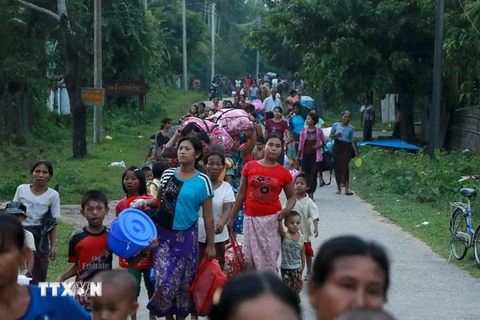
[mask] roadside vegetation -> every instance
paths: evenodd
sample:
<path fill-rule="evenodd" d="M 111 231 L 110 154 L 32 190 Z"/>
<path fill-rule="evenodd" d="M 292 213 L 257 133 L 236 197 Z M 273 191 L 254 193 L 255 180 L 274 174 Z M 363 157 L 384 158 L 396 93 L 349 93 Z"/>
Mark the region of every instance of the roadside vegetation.
<path fill-rule="evenodd" d="M 461 176 L 465 176 L 479 174 L 480 160 L 477 153 L 456 151 L 449 153 L 437 153 L 438 163 L 432 162 L 425 152 L 413 153 L 398 151 L 390 151 L 367 146 L 359 148 L 363 162 L 359 169 L 352 164 L 351 181 L 353 190 L 365 201 L 373 205 L 376 210 L 387 217 L 404 230 L 425 242 L 437 253 L 448 260 L 451 248 L 450 243 L 449 224 L 451 211 L 450 202 L 462 200 L 459 192 L 460 188 L 467 187 L 478 188 L 478 182 L 474 181 L 457 182 Z M 458 261 L 452 256 L 451 262 L 466 270 L 475 277 L 480 277 L 480 267 L 475 261 L 472 248 L 462 261 Z M 479 203 L 474 201 L 471 206 L 474 213 L 478 213 L 480 208 Z"/>
<path fill-rule="evenodd" d="M 203 94 L 195 91 L 186 91 L 172 89 L 167 92 L 159 89 L 153 89 L 148 96 L 146 111 L 142 112 L 132 108 L 115 108 L 111 111 L 105 111 L 103 119 L 103 142 L 99 145 L 93 144 L 93 108 L 88 109 L 87 141 L 88 145 L 88 156 L 81 159 L 73 159 L 71 142 L 72 137 L 71 116 L 60 116 L 50 113 L 38 127 L 35 135 L 30 136 L 25 146 L 8 145 L 0 151 L 0 199 L 7 200 L 12 199 L 17 186 L 30 181 L 29 168 L 37 159 L 46 159 L 53 163 L 54 169 L 54 177 L 49 184 L 52 188 L 57 182 L 60 188 L 61 204 L 78 204 L 83 193 L 88 190 L 95 189 L 101 190 L 112 200 L 121 198 L 124 194 L 121 185 L 121 175 L 125 168 L 108 166 L 113 162 L 124 161 L 126 166 L 141 166 L 146 156 L 150 142 L 150 136 L 159 130 L 162 118 L 166 116 L 173 118 L 174 124 L 187 111 L 192 103 L 204 99 Z M 108 135 L 112 140 L 105 139 Z"/>

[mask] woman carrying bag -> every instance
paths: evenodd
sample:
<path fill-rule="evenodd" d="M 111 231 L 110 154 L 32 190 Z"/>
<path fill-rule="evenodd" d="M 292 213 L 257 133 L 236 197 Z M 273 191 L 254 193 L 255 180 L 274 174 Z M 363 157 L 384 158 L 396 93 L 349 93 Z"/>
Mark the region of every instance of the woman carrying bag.
<path fill-rule="evenodd" d="M 301 163 L 302 171 L 310 177 L 310 188 L 307 192 L 312 200 L 317 186 L 317 175 L 320 170 L 320 165 L 323 160 L 322 147 L 327 143 L 322 129 L 315 127 L 319 119 L 318 115 L 314 113 L 310 113 L 305 119 L 309 127 L 302 129 L 299 139 L 299 153 L 298 158 Z"/>

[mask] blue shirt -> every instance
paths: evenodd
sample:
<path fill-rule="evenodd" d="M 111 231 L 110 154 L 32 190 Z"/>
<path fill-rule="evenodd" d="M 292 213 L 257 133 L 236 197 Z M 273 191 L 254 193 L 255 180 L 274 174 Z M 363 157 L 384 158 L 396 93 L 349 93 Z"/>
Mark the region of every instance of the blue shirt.
<path fill-rule="evenodd" d="M 330 136 L 331 138 L 333 134 L 340 132 L 343 134 L 339 137 L 334 138 L 345 142 L 353 142 L 354 134 L 354 127 L 351 125 L 346 126 L 348 127 L 343 127 L 339 122 L 335 122 L 332 127 L 330 132 Z"/>
<path fill-rule="evenodd" d="M 177 169 L 167 169 L 162 176 L 160 186 L 162 193 L 161 207 L 160 210 L 167 213 L 172 219 L 161 226 L 178 231 L 190 229 L 196 223 L 199 218 L 198 212 L 204 201 L 209 197 L 213 197 L 214 193 L 210 178 L 206 175 L 200 172 L 195 176 L 187 180 L 182 180 L 176 175 Z"/>
<path fill-rule="evenodd" d="M 19 320 L 66 320 L 64 319 L 73 320 L 91 320 L 91 317 L 89 313 L 83 310 L 79 303 L 75 301 L 72 297 L 66 296 L 62 297 L 61 294 L 63 291 L 60 287 L 58 290 L 58 296 L 52 296 L 52 289 L 47 287 L 47 296 L 43 297 L 41 295 L 41 288 L 31 285 L 28 287 L 31 299 L 29 306 L 26 312 Z"/>
<path fill-rule="evenodd" d="M 300 115 L 294 115 L 289 121 L 289 131 L 296 133 L 296 134 L 300 134 L 302 129 L 304 128 L 305 119 Z"/>

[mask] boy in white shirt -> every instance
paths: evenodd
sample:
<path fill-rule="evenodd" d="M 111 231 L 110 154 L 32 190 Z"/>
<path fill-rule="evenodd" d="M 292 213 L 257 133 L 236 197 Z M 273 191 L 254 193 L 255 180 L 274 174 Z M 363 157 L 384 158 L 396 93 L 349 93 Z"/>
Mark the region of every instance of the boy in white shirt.
<path fill-rule="evenodd" d="M 32 274 L 34 265 L 34 253 L 36 250 L 33 234 L 29 231 L 24 229 L 25 245 L 26 247 L 30 248 L 30 252 L 27 259 L 26 264 L 26 271 L 25 276 L 31 278 L 32 278 Z M 26 211 L 26 207 L 20 202 L 11 202 L 6 205 L 5 213 L 7 214 L 14 215 L 18 220 L 18 221 L 22 222 L 27 219 Z"/>
<path fill-rule="evenodd" d="M 307 281 L 310 279 L 312 270 L 312 262 L 314 254 L 311 244 L 312 233 L 311 229 L 312 221 L 314 227 L 313 236 L 318 238 L 318 228 L 319 216 L 318 209 L 314 201 L 308 196 L 307 191 L 309 188 L 309 180 L 306 174 L 299 174 L 294 181 L 294 190 L 296 198 L 297 198 L 296 203 L 292 211 L 295 211 L 299 213 L 301 217 L 301 232 L 304 236 L 305 240 L 305 251 L 307 272 L 304 280 Z"/>

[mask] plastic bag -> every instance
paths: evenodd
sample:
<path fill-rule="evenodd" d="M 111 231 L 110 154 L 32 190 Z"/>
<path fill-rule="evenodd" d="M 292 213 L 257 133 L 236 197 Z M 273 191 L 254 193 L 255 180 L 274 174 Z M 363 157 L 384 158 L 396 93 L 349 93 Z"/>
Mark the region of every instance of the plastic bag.
<path fill-rule="evenodd" d="M 211 308 L 215 292 L 225 284 L 227 280 L 227 276 L 221 270 L 217 259 L 210 261 L 204 259 L 201 263 L 190 290 L 190 294 L 196 309 L 198 316 L 207 316 Z"/>
<path fill-rule="evenodd" d="M 226 275 L 229 279 L 237 275 L 245 270 L 245 260 L 242 249 L 243 249 L 243 245 L 237 242 L 233 234 L 230 234 L 230 247 L 226 250 L 225 255 L 225 262 L 224 271 Z"/>

